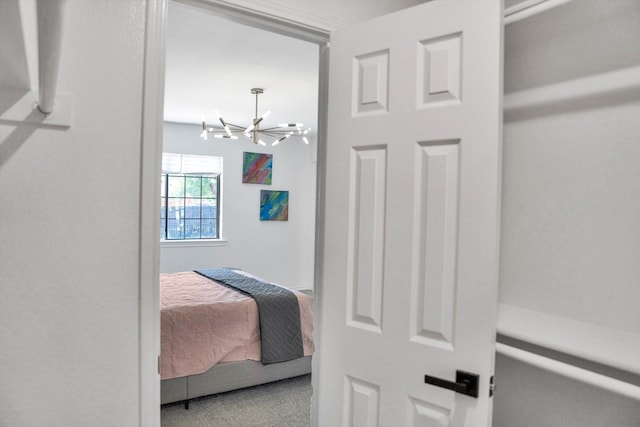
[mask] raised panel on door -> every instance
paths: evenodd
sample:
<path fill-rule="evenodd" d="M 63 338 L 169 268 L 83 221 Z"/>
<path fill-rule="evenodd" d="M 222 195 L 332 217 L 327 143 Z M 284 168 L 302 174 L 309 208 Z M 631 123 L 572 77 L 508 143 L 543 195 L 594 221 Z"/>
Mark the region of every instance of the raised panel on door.
<path fill-rule="evenodd" d="M 434 346 L 453 351 L 455 330 L 457 247 L 459 160 L 460 154 L 460 141 L 454 139 L 441 141 L 427 141 L 416 144 L 415 148 L 414 215 L 414 237 L 413 258 L 414 280 L 412 284 L 411 325 L 411 340 L 417 343 Z"/>
<path fill-rule="evenodd" d="M 379 386 L 349 376 L 345 376 L 344 387 L 344 400 L 347 402 L 344 408 L 343 421 L 343 426 L 354 427 L 377 427 L 379 424 Z"/>
<path fill-rule="evenodd" d="M 439 107 L 458 104 L 462 101 L 462 65 L 461 61 L 462 47 L 462 31 L 430 39 L 422 40 L 418 43 L 418 60 L 417 101 L 418 107 Z"/>
<path fill-rule="evenodd" d="M 451 422 L 451 410 L 449 409 L 435 404 L 410 397 L 408 407 L 409 413 L 407 426 L 414 427 L 449 427 Z"/>
<path fill-rule="evenodd" d="M 384 241 L 386 186 L 386 147 L 359 147 L 352 150 L 351 157 L 349 216 L 350 233 L 348 238 L 349 246 L 347 295 L 347 325 L 379 333 L 382 329 Z"/>
<path fill-rule="evenodd" d="M 359 55 L 353 59 L 353 74 L 352 97 L 353 112 L 352 113 L 354 117 L 375 114 L 382 114 L 388 111 L 388 79 L 389 53 L 387 49 L 382 51 L 367 53 Z"/>

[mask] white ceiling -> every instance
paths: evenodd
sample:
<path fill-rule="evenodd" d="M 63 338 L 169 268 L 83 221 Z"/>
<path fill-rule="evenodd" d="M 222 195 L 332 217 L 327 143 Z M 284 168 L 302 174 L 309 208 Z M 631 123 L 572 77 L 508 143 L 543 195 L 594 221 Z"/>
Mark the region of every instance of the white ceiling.
<path fill-rule="evenodd" d="M 249 125 L 255 113 L 255 97 L 249 91 L 256 86 L 266 91 L 259 98 L 259 115 L 268 110 L 273 111 L 262 127 L 274 126 L 283 122 L 302 122 L 313 129 L 313 138 L 317 127 L 318 81 L 318 45 L 236 23 L 200 8 L 171 1 L 168 10 L 165 99 L 165 121 L 200 124 L 204 115 L 207 123 L 215 123 L 214 110 L 219 110 L 225 120 L 238 125 Z M 275 15 L 327 31 L 361 20 L 420 3 L 425 0 L 227 0 L 226 2 Z"/>

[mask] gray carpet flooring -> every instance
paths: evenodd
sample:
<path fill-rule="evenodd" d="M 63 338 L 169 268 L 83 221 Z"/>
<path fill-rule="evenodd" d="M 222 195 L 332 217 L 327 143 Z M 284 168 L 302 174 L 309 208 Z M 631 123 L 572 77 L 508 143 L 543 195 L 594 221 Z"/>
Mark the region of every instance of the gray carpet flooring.
<path fill-rule="evenodd" d="M 311 374 L 263 385 L 220 394 L 209 397 L 197 399 L 190 402 L 190 409 L 185 410 L 183 404 L 173 404 L 164 406 L 161 410 L 161 427 L 287 427 L 310 427 L 310 411 L 312 390 L 311 383 Z"/>

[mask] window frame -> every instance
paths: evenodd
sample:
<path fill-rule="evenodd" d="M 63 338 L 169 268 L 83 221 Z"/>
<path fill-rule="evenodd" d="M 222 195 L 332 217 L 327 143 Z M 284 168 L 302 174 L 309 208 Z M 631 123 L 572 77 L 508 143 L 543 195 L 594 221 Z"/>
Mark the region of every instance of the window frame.
<path fill-rule="evenodd" d="M 216 246 L 221 242 L 227 242 L 222 239 L 223 227 L 222 211 L 223 195 L 223 156 L 207 154 L 195 154 L 180 152 L 170 152 L 162 151 L 162 165 L 160 176 L 160 216 L 159 239 L 161 247 L 170 246 Z M 216 209 L 215 216 L 216 237 L 187 237 L 167 239 L 169 222 L 169 179 L 169 175 L 182 176 L 186 179 L 189 176 L 202 177 L 216 177 L 215 200 Z M 189 219 L 198 219 L 201 226 L 202 216 L 202 182 L 200 192 L 200 214 L 198 218 L 186 218 L 182 215 L 182 220 Z M 185 184 L 182 189 L 186 198 L 187 187 Z M 200 225 L 199 230 L 200 236 L 202 228 Z"/>

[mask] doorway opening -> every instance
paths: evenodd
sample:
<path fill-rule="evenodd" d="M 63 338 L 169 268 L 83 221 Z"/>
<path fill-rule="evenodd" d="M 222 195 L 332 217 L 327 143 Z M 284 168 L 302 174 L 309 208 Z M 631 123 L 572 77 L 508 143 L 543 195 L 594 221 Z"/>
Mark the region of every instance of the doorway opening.
<path fill-rule="evenodd" d="M 317 214 L 323 206 L 320 189 L 324 170 L 323 155 L 325 88 L 325 68 L 328 36 L 243 12 L 239 14 L 209 3 L 169 2 L 167 13 L 165 98 L 162 152 L 222 157 L 220 240 L 160 243 L 159 266 L 160 273 L 235 266 L 269 280 L 291 288 L 312 292 L 317 290 L 318 258 L 321 232 Z M 257 145 L 242 135 L 235 139 L 201 138 L 202 122 L 217 122 L 221 115 L 227 123 L 248 124 L 262 112 L 272 110 L 270 117 L 275 122 L 304 122 L 308 144 L 291 137 L 274 147 L 268 137 L 264 138 L 265 145 Z M 288 221 L 279 223 L 258 221 L 260 190 L 271 188 L 290 192 Z M 242 183 L 242 158 L 248 152 L 271 155 L 273 159 L 273 182 L 271 186 Z M 261 87 L 259 111 L 252 94 L 256 87 Z M 264 127 L 271 126 L 265 119 Z"/>

